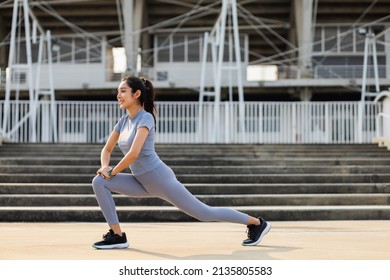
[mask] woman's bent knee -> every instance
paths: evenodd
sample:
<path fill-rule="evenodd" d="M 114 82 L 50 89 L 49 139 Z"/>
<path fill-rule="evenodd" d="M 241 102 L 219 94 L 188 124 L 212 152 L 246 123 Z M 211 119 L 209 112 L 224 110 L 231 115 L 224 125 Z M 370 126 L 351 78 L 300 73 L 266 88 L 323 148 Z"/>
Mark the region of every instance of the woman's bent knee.
<path fill-rule="evenodd" d="M 95 191 L 99 188 L 102 187 L 104 187 L 104 180 L 105 180 L 102 176 L 98 175 L 97 175 L 93 178 L 92 182 L 92 186 Z"/>

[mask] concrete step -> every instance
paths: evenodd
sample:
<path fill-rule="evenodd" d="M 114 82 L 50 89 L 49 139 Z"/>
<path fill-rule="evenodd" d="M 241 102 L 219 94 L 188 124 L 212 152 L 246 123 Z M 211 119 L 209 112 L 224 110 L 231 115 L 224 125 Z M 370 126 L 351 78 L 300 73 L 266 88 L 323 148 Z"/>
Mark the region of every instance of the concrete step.
<path fill-rule="evenodd" d="M 313 220 L 386 219 L 390 218 L 390 159 L 388 151 L 375 145 L 201 145 L 170 145 L 162 144 L 156 146 L 160 156 L 176 173 L 178 179 L 199 199 L 212 206 L 229 206 L 253 215 L 261 215 L 270 220 Z M 48 222 L 61 221 L 104 221 L 91 187 L 91 181 L 100 163 L 100 152 L 102 144 L 3 144 L 0 148 L 0 221 L 44 221 Z M 119 195 L 114 195 L 118 208 L 119 218 L 124 221 L 193 221 L 193 219 L 158 198 L 130 198 Z M 119 161 L 123 156 L 117 148 L 112 157 L 113 162 Z"/>
<path fill-rule="evenodd" d="M 257 174 L 373 174 L 377 173 L 381 174 L 390 173 L 390 165 L 374 165 L 370 166 L 352 165 L 322 166 L 242 166 L 238 168 L 237 166 L 228 166 L 224 165 L 218 166 L 178 166 L 172 165 L 170 166 L 176 174 L 197 174 L 201 175 L 208 174 L 246 174 L 250 175 Z M 0 165 L 1 172 L 15 174 L 34 174 L 38 173 L 47 174 L 94 174 L 99 167 L 95 165 L 91 166 L 47 165 L 25 165 L 21 166 L 17 165 Z"/>
<path fill-rule="evenodd" d="M 215 184 L 185 184 L 186 188 L 193 194 L 291 194 L 302 193 L 307 194 L 336 193 L 390 193 L 390 183 L 351 183 L 353 184 L 343 183 L 334 184 L 328 183 L 318 183 L 312 184 L 308 183 L 298 184 L 289 183 L 283 184 L 230 184 L 219 183 Z M 93 194 L 91 183 L 74 184 L 68 183 L 0 183 L 0 194 L 88 194 Z"/>
<path fill-rule="evenodd" d="M 186 151 L 181 150 L 163 151 L 157 153 L 162 157 L 172 156 L 179 157 L 192 157 L 199 158 L 205 155 L 236 157 L 254 158 L 281 157 L 294 157 L 298 155 L 306 155 L 309 157 L 318 157 L 357 156 L 356 151 L 333 150 L 321 151 L 314 150 L 302 151 L 277 150 L 273 151 L 239 150 L 222 150 L 218 151 L 206 150 L 190 149 Z M 32 156 L 44 153 L 47 157 L 70 156 L 78 156 L 81 154 L 86 157 L 94 157 L 99 156 L 100 150 L 71 151 L 63 150 L 40 151 L 38 150 L 1 150 L 2 157 L 9 156 Z M 383 150 L 374 150 L 372 151 L 359 151 L 360 155 L 383 157 Z M 119 156 L 123 154 L 117 150 L 112 154 L 115 156 Z"/>
<path fill-rule="evenodd" d="M 213 184 L 209 183 L 202 184 L 198 183 L 189 183 L 184 185 L 192 194 L 328 194 L 333 194 L 354 193 L 358 194 L 377 193 L 390 193 L 390 183 L 317 183 L 313 184 L 309 183 L 283 183 L 279 184 L 273 183 L 264 184 L 260 183 L 256 184 L 220 183 Z M 90 183 L 4 183 L 0 183 L 0 195 L 13 194 L 94 194 Z"/>
<path fill-rule="evenodd" d="M 301 155 L 312 157 L 320 157 L 357 156 L 362 155 L 366 156 L 381 157 L 386 148 L 380 148 L 376 145 L 371 144 L 361 145 L 260 145 L 211 145 L 195 144 L 187 145 L 183 144 L 173 145 L 167 145 L 157 144 L 156 149 L 161 157 L 196 157 L 200 158 L 204 155 L 209 155 L 227 157 L 232 156 L 234 157 L 239 156 L 247 158 L 287 157 Z M 0 147 L 0 153 L 2 157 L 11 156 L 38 156 L 43 154 L 48 157 L 69 156 L 81 156 L 94 158 L 99 155 L 103 145 L 101 144 L 19 144 L 5 144 Z M 117 147 L 114 152 L 114 156 L 122 156 L 120 151 Z"/>
<path fill-rule="evenodd" d="M 390 174 L 386 173 L 382 174 L 372 173 L 367 174 L 177 174 L 177 179 L 184 184 L 193 183 L 320 183 L 324 182 L 331 183 L 385 183 L 390 182 Z M 93 174 L 25 174 L 18 176 L 14 174 L 0 173 L 0 182 L 5 183 L 86 183 L 91 182 L 94 176 Z"/>
<path fill-rule="evenodd" d="M 321 152 L 315 151 L 298 152 L 288 151 L 263 152 L 251 151 L 222 151 L 218 152 L 214 151 L 198 151 L 198 150 L 183 152 L 178 150 L 176 151 L 167 151 L 158 153 L 161 158 L 165 158 L 184 159 L 188 158 L 197 159 L 205 158 L 214 159 L 235 158 L 246 159 L 268 159 L 277 158 L 281 159 L 298 158 L 304 157 L 305 158 L 321 158 L 325 159 L 334 158 L 359 158 L 363 157 L 368 158 L 385 158 L 383 151 L 364 152 L 360 151 L 358 153 L 355 151 L 325 151 Z M 1 159 L 13 157 L 19 158 L 20 157 L 41 157 L 43 154 L 47 159 L 60 157 L 69 158 L 75 157 L 80 158 L 95 159 L 100 157 L 100 151 L 79 151 L 81 152 L 74 151 L 70 152 L 66 151 L 38 152 L 40 151 L 11 151 L 1 150 Z M 124 155 L 119 151 L 112 154 L 112 157 L 120 157 Z"/>
<path fill-rule="evenodd" d="M 230 195 L 226 194 L 218 195 L 195 195 L 199 200 L 211 206 L 255 206 L 259 205 L 266 206 L 278 206 L 283 205 L 296 206 L 307 205 L 305 206 L 326 205 L 381 205 L 388 206 L 390 203 L 390 194 L 386 193 L 378 194 L 287 194 L 277 195 L 273 194 L 269 195 L 261 194 L 238 194 Z M 72 194 L 68 195 L 60 194 L 52 194 L 48 195 L 36 194 L 16 194 L 12 195 L 0 195 L 0 207 L 11 206 L 23 207 L 38 206 L 98 206 L 95 196 L 92 194 Z M 117 206 L 169 206 L 170 204 L 158 198 L 132 198 L 121 195 L 113 195 L 115 202 Z"/>
<path fill-rule="evenodd" d="M 286 158 L 280 158 L 258 159 L 219 157 L 206 156 L 200 159 L 188 158 L 177 158 L 173 157 L 165 158 L 160 158 L 170 166 L 236 166 L 240 167 L 245 166 L 327 166 L 338 166 L 342 165 L 353 166 L 361 166 L 380 165 L 378 166 L 390 165 L 390 158 L 387 153 L 381 158 L 366 158 L 361 156 L 352 158 L 343 157 L 333 158 L 308 158 L 304 157 Z M 0 165 L 16 165 L 20 166 L 33 164 L 38 165 L 44 165 L 55 166 L 59 165 L 82 166 L 100 166 L 100 157 L 88 158 L 77 156 L 50 158 L 43 156 L 39 156 L 27 157 L 23 156 L 19 157 L 11 157 L 2 158 L 0 153 Z M 112 162 L 119 162 L 122 157 L 111 157 Z"/>
<path fill-rule="evenodd" d="M 247 150 L 255 150 L 278 151 L 282 150 L 301 151 L 314 150 L 318 151 L 325 150 L 325 151 L 338 149 L 346 151 L 351 150 L 355 151 L 360 150 L 374 150 L 382 149 L 387 150 L 383 147 L 378 148 L 378 144 L 254 144 L 187 144 L 166 144 L 158 143 L 155 145 L 157 151 L 172 150 L 176 150 L 177 147 L 181 150 L 196 149 L 203 150 L 238 150 L 242 149 Z M 30 149 L 47 151 L 54 150 L 66 150 L 70 151 L 81 150 L 90 150 L 92 149 L 100 151 L 104 145 L 103 143 L 57 143 L 53 144 L 41 143 L 3 143 L 1 149 L 8 150 L 32 150 Z"/>
<path fill-rule="evenodd" d="M 331 220 L 386 220 L 390 219 L 390 206 L 327 206 L 251 206 L 231 207 L 254 216 L 261 216 L 268 220 L 274 221 Z M 54 207 L 0 207 L 0 222 L 103 222 L 105 221 L 99 207 L 88 206 L 84 207 L 62 207 L 56 206 Z M 174 207 L 166 206 L 147 207 L 145 206 L 117 206 L 118 216 L 121 222 L 174 222 L 176 221 L 187 222 L 197 221 Z"/>
<path fill-rule="evenodd" d="M 236 166 L 240 167 L 245 166 L 323 166 L 338 166 L 342 165 L 353 166 L 361 166 L 380 165 L 378 166 L 390 165 L 390 158 L 388 154 L 384 154 L 382 158 L 372 158 L 362 157 L 361 155 L 354 157 L 346 157 L 326 158 L 322 157 L 312 158 L 308 158 L 303 156 L 291 158 L 279 158 L 273 157 L 266 159 L 255 159 L 227 157 L 214 157 L 210 155 L 199 158 L 178 158 L 173 156 L 165 158 L 161 157 L 162 160 L 170 166 Z M 100 158 L 97 156 L 90 158 L 83 157 L 79 155 L 75 156 L 61 157 L 34 156 L 30 157 L 21 156 L 17 157 L 2 157 L 0 153 L 0 165 L 16 165 L 20 166 L 33 164 L 38 165 L 44 165 L 55 166 L 59 165 L 82 166 L 100 166 Z M 122 157 L 111 157 L 112 162 L 119 162 Z"/>

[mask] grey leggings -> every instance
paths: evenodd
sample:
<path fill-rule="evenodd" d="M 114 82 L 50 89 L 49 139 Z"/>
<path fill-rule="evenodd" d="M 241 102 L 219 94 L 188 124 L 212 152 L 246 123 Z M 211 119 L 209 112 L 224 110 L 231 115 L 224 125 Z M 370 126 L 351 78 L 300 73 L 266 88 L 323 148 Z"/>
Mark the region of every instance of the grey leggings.
<path fill-rule="evenodd" d="M 92 180 L 93 189 L 100 207 L 108 224 L 118 224 L 119 222 L 115 207 L 115 204 L 111 192 L 118 193 L 133 197 L 159 197 L 174 205 L 187 214 L 201 221 L 216 221 L 238 223 L 247 225 L 248 220 L 248 215 L 232 209 L 224 207 L 212 207 L 207 205 L 200 201 L 187 190 L 176 178 L 175 174 L 166 164 L 162 163 L 159 167 L 145 174 L 136 177 L 132 174 L 120 173 L 109 180 L 104 179 L 102 176 L 98 175 Z"/>

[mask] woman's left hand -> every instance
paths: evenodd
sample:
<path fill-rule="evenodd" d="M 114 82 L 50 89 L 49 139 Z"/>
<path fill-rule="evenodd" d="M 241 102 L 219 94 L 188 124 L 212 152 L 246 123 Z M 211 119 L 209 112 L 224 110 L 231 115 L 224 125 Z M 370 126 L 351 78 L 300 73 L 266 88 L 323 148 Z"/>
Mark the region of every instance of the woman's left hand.
<path fill-rule="evenodd" d="M 106 179 L 110 179 L 111 177 L 110 175 L 109 177 L 108 171 L 112 169 L 113 168 L 109 166 L 105 166 L 105 167 L 100 168 L 97 173 L 101 175 L 102 177 Z"/>

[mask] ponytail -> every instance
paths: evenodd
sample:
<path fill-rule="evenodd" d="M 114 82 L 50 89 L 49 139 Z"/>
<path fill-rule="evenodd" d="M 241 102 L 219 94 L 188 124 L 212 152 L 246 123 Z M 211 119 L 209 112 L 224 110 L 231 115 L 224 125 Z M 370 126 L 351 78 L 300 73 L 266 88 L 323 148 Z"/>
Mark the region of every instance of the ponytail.
<path fill-rule="evenodd" d="M 154 88 L 152 84 L 149 80 L 142 77 L 140 78 L 132 76 L 128 77 L 126 77 L 122 80 L 127 82 L 128 86 L 132 89 L 132 93 L 134 93 L 138 90 L 140 90 L 141 94 L 139 99 L 141 107 L 142 106 L 144 106 L 145 111 L 151 113 L 154 119 L 155 124 L 156 126 L 156 110 L 154 102 L 155 100 L 155 95 Z"/>
<path fill-rule="evenodd" d="M 156 115 L 155 117 L 156 110 L 154 102 L 155 100 L 155 93 L 154 88 L 152 84 L 149 80 L 142 78 L 140 79 L 144 82 L 146 89 L 146 94 L 144 95 L 144 99 L 141 104 L 142 105 L 144 105 L 144 110 L 150 113 L 151 113 L 154 119 L 156 125 Z"/>

